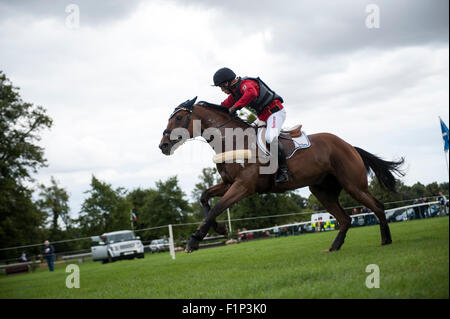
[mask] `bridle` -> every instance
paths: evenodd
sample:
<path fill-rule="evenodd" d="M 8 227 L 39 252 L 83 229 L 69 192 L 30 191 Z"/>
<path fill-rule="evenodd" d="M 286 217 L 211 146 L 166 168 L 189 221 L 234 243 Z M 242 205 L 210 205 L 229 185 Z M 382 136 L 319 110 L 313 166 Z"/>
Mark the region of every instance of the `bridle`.
<path fill-rule="evenodd" d="M 187 115 L 186 121 L 183 127 L 181 128 L 187 129 L 190 123 L 191 116 L 194 110 L 194 105 L 190 106 L 192 107 L 182 107 L 180 106 L 176 107 L 174 111 L 169 118 L 169 120 L 178 112 L 183 110 L 184 111 L 188 112 L 188 117 Z M 213 128 L 219 129 L 232 121 L 237 117 L 236 113 L 233 114 L 236 114 L 222 124 Z M 163 136 L 168 135 L 169 135 L 169 137 L 172 132 L 172 130 L 166 128 L 163 132 Z M 183 138 L 181 136 L 175 141 L 179 141 Z M 168 139 L 173 146 L 173 144 L 172 139 L 168 138 Z M 208 144 L 211 140 L 207 140 Z M 221 137 L 224 138 L 224 136 Z"/>

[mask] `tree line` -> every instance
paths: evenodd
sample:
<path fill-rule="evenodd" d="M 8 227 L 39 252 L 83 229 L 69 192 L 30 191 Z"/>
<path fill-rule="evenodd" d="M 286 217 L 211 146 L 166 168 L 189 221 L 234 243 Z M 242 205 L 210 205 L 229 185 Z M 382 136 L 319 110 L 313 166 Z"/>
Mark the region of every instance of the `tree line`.
<path fill-rule="evenodd" d="M 204 217 L 199 200 L 202 192 L 220 181 L 220 176 L 215 167 L 203 168 L 197 183 L 189 196 L 181 189 L 177 176 L 172 176 L 156 182 L 154 187 L 128 190 L 122 187 L 115 188 L 106 181 L 102 181 L 93 175 L 77 218 L 71 218 L 68 193 L 53 176 L 48 186 L 36 183 L 33 176 L 39 169 L 48 165 L 44 155 L 44 149 L 38 145 L 42 131 L 50 129 L 53 121 L 42 106 L 38 106 L 25 102 L 20 97 L 19 90 L 0 70 L 0 248 L 12 247 L 40 243 L 47 239 L 53 242 L 63 241 L 56 246 L 57 251 L 79 251 L 90 248 L 90 240 L 69 241 L 75 238 L 87 238 L 107 232 L 133 228 L 144 243 L 167 235 L 167 228 L 154 228 L 159 226 L 171 224 L 186 226 L 174 227 L 174 238 L 180 242 L 189 237 Z M 244 227 L 248 229 L 270 227 L 274 225 L 309 220 L 312 212 L 324 209 L 313 195 L 306 198 L 293 191 L 280 194 L 255 194 L 240 201 L 230 208 L 231 219 L 238 219 L 232 223 L 233 231 Z M 376 180 L 372 179 L 370 186 L 371 191 L 382 203 L 395 202 L 414 198 L 436 196 L 440 190 L 448 194 L 448 183 L 433 183 L 426 185 L 419 183 L 409 186 L 399 182 L 397 195 L 383 191 Z M 16 258 L 24 251 L 29 255 L 40 253 L 41 247 L 32 247 L 27 249 L 7 250 L 0 250 L 0 260 Z M 360 205 L 344 192 L 340 196 L 342 207 L 351 207 Z M 248 217 L 283 215 L 274 217 L 250 219 Z M 210 200 L 211 207 L 219 198 L 214 198 Z M 220 220 L 226 220 L 226 213 L 222 213 Z M 136 216 L 136 220 L 131 218 L 131 212 Z"/>

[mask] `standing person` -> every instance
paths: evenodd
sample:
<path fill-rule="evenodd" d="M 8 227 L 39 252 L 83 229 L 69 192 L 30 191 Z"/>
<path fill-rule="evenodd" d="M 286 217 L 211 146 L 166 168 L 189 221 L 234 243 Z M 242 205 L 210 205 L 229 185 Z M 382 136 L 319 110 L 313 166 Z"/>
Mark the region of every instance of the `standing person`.
<path fill-rule="evenodd" d="M 414 215 L 415 219 L 420 219 L 420 211 L 418 206 L 414 206 L 413 208 L 414 212 Z M 415 199 L 413 203 L 413 205 L 415 205 L 419 204 L 419 203 L 418 199 Z"/>
<path fill-rule="evenodd" d="M 447 201 L 446 196 L 442 193 L 444 192 L 439 192 L 439 198 L 438 196 L 439 206 L 439 212 L 440 216 L 444 216 L 447 215 L 447 210 L 446 212 L 447 206 Z"/>
<path fill-rule="evenodd" d="M 267 143 L 271 145 L 271 154 L 272 148 L 278 141 L 278 149 L 277 153 L 279 166 L 275 179 L 275 183 L 286 183 L 289 179 L 289 173 L 284 149 L 278 138 L 283 124 L 286 118 L 286 112 L 282 103 L 284 102 L 281 96 L 272 91 L 260 78 L 243 77 L 245 78 L 238 77 L 230 68 L 221 68 L 214 74 L 213 78 L 214 86 L 220 87 L 223 93 L 228 94 L 228 98 L 220 104 L 227 108 L 231 114 L 244 107 L 250 108 L 257 114 L 258 120 L 267 123 L 265 138 Z M 256 120 L 252 125 L 258 121 Z"/>
<path fill-rule="evenodd" d="M 54 272 L 54 248 L 52 244 L 51 246 L 49 242 L 47 239 L 44 243 L 43 252 L 44 252 L 44 256 L 46 260 L 50 271 Z"/>
<path fill-rule="evenodd" d="M 425 218 L 424 211 L 424 207 L 425 206 L 421 205 L 417 207 L 419 207 L 420 218 L 421 217 L 422 219 Z M 418 204 L 422 204 L 424 203 L 423 198 L 419 198 L 418 203 Z"/>
<path fill-rule="evenodd" d="M 273 231 L 275 235 L 275 237 L 279 237 L 279 229 L 276 223 L 275 225 L 275 229 L 274 227 Z"/>
<path fill-rule="evenodd" d="M 431 217 L 430 211 L 430 207 L 428 206 L 423 206 L 424 212 L 425 217 L 427 218 Z M 423 203 L 427 203 L 430 201 L 426 198 L 428 197 L 424 197 L 423 199 Z"/>

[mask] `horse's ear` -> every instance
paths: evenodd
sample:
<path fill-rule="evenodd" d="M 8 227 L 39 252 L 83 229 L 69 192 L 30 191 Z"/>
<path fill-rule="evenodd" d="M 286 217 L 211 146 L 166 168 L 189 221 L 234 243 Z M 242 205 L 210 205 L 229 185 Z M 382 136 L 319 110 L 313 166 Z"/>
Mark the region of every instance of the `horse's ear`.
<path fill-rule="evenodd" d="M 178 107 L 181 107 L 191 109 L 193 106 L 197 98 L 197 96 L 191 100 L 188 100 L 180 104 Z"/>
<path fill-rule="evenodd" d="M 189 102 L 191 109 L 192 107 L 195 103 L 196 99 L 197 101 L 197 96 L 195 97 L 191 100 Z"/>

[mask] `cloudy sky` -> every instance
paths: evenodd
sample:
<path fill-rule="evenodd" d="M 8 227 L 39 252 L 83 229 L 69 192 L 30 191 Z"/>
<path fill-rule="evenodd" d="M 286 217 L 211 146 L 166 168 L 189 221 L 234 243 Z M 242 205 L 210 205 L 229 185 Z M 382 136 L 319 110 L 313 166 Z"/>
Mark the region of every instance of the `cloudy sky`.
<path fill-rule="evenodd" d="M 212 151 L 206 143 L 195 141 L 186 143 L 171 157 L 163 156 L 157 147 L 169 116 L 176 105 L 195 96 L 202 100 L 219 103 L 226 98 L 220 90 L 210 86 L 214 72 L 225 65 L 243 76 L 259 76 L 284 98 L 287 112 L 286 126 L 302 123 L 306 133 L 331 132 L 352 144 L 387 159 L 406 158 L 405 184 L 440 182 L 448 181 L 438 116 L 449 122 L 449 21 L 447 0 L 259 1 L 79 1 L 6 1 L 0 0 L 0 68 L 20 90 L 23 100 L 45 107 L 54 121 L 53 127 L 44 133 L 40 144 L 45 148 L 49 166 L 38 173 L 37 181 L 48 184 L 52 175 L 71 195 L 72 217 L 77 215 L 93 174 L 116 187 L 122 186 L 128 189 L 154 187 L 156 181 L 176 174 L 185 193 L 189 196 L 203 167 L 212 167 Z M 310 192 L 303 188 L 300 193 L 306 197 Z"/>

